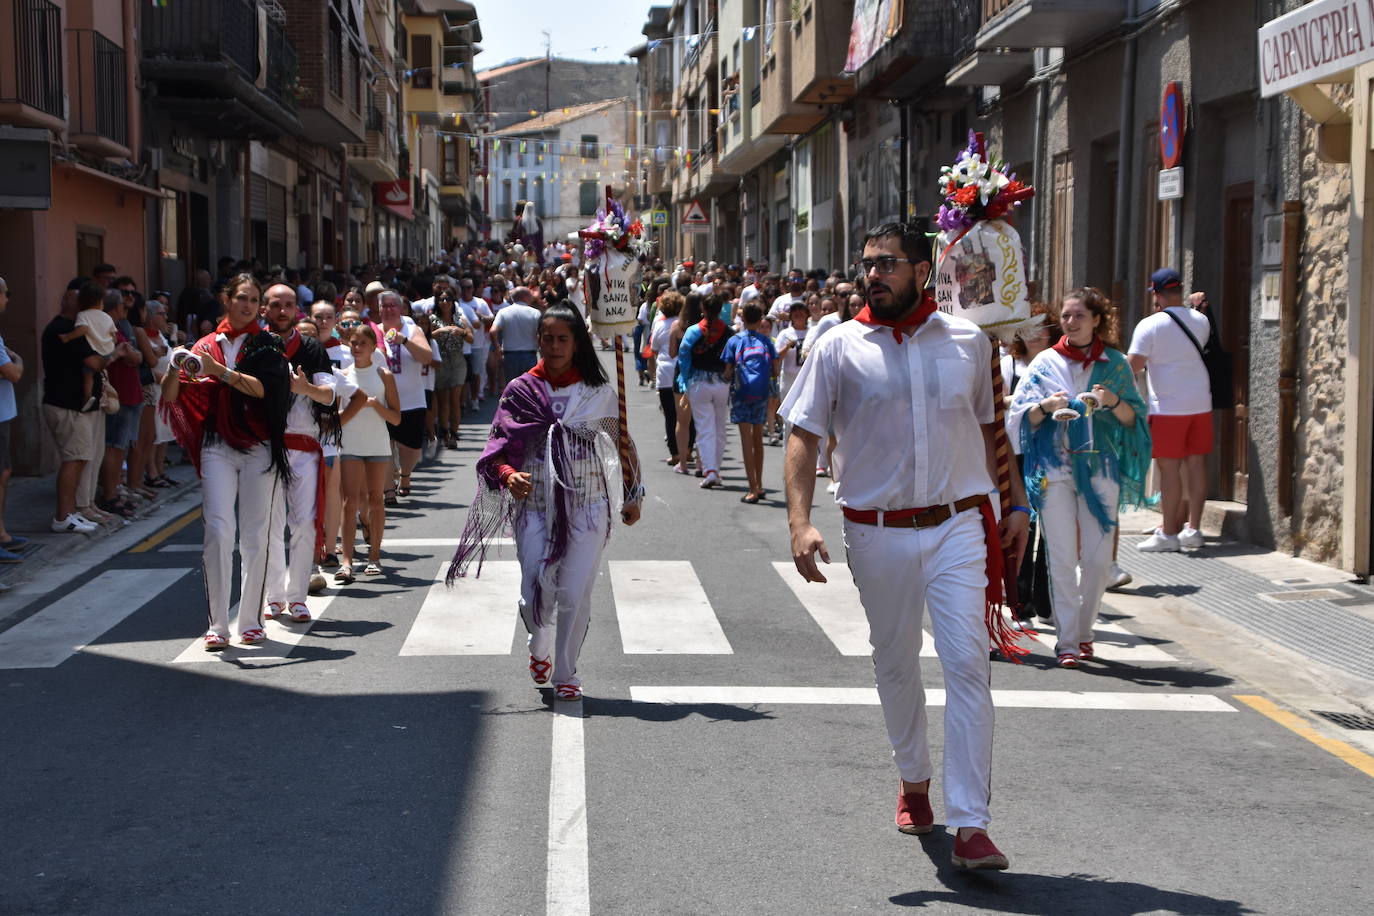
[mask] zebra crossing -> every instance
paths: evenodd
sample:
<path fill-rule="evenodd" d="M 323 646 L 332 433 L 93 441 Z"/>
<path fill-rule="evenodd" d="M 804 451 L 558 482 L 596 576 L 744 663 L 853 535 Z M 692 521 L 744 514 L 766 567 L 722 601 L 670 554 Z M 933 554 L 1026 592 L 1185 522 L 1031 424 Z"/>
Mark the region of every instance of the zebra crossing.
<path fill-rule="evenodd" d="M 611 608 L 595 611 L 604 620 L 608 609 L 615 618 L 621 651 L 627 655 L 733 655 L 736 650 L 691 561 L 611 560 L 604 566 L 613 599 Z M 143 608 L 159 604 L 161 595 L 196 571 L 189 566 L 157 571 L 158 590 L 148 593 L 149 570 L 111 569 L 0 635 L 0 669 L 53 668 L 79 652 L 146 660 L 144 645 L 100 641 L 103 635 Z M 485 562 L 480 577 L 468 577 L 452 590 L 443 584 L 448 562 L 436 563 L 397 656 L 508 656 L 523 653 L 523 631 L 516 605 L 521 573 L 514 559 Z M 769 592 L 794 597 L 805 613 L 788 624 L 817 631 L 839 656 L 869 656 L 868 629 L 856 587 L 842 562 L 826 567 L 827 584 L 803 582 L 789 561 L 771 564 L 783 587 Z M 309 599 L 315 620 L 304 624 L 279 619 L 264 622 L 269 639 L 253 648 L 233 645 L 222 653 L 206 653 L 199 637 L 183 644 L 165 662 L 175 665 L 207 664 L 223 658 L 248 662 L 285 659 L 307 639 L 313 626 L 335 613 L 343 620 L 365 596 L 331 592 Z M 1096 656 L 1104 661 L 1132 665 L 1170 664 L 1179 661 L 1164 649 L 1112 622 L 1097 626 Z M 1053 631 L 1022 641 L 1034 654 L 1053 656 Z M 402 546 L 442 548 L 439 539 L 414 539 Z M 920 655 L 938 657 L 934 641 L 927 631 Z M 779 601 L 771 613 L 788 614 L 789 602 Z"/>

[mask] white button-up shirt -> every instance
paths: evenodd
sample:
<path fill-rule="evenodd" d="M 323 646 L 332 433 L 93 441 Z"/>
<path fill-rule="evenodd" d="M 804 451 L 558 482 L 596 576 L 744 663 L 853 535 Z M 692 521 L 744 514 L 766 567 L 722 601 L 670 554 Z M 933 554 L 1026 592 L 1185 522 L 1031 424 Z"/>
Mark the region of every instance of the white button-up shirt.
<path fill-rule="evenodd" d="M 824 439 L 833 429 L 837 442 L 832 465 L 838 504 L 858 509 L 897 510 L 946 504 L 994 489 L 981 424 L 994 422 L 991 342 L 974 323 L 936 311 L 913 334 L 896 341 L 891 328 L 844 321 L 816 343 L 781 408 L 786 420 Z"/>

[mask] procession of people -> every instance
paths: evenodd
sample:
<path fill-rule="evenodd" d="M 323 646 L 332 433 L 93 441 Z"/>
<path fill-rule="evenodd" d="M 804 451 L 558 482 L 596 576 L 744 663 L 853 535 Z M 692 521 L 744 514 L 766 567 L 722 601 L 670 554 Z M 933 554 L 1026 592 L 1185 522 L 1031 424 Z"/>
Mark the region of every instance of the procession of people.
<path fill-rule="evenodd" d="M 658 397 L 664 463 L 708 491 L 725 487 L 730 424 L 738 427 L 745 503 L 785 507 L 792 557 L 803 580 L 824 583 L 830 548 L 811 520 L 819 480 L 842 510 L 846 559 L 867 617 L 877 687 L 899 781 L 895 823 L 904 834 L 932 831 L 932 759 L 919 651 L 928 614 L 946 689 L 942 798 L 958 867 L 1002 869 L 1010 862 L 989 836 L 993 716 L 990 682 L 993 659 L 1021 660 L 1020 638 L 1035 635 L 1037 616 L 1054 624 L 1058 666 L 1072 669 L 1094 658 L 1093 632 L 1104 590 L 1112 585 L 1118 509 L 1149 502 L 1145 478 L 1152 455 L 1148 409 L 1121 346 L 1117 310 L 1100 291 L 1079 287 L 1055 301 L 1022 302 L 1010 334 L 991 334 L 958 305 L 937 307 L 937 276 L 965 233 L 932 247 L 925 222 L 887 223 L 870 229 L 849 269 L 778 274 L 766 264 L 664 263 L 647 250 L 631 251 L 610 217 L 583 233 L 586 248 L 555 242 L 545 268 L 519 240 L 442 252 L 431 265 L 368 265 L 316 284 L 306 312 L 298 289 L 271 271 L 241 271 L 222 279 L 217 324 L 197 313 L 179 316 L 198 337 L 170 352 L 161 373 L 156 408 L 204 481 L 207 651 L 262 643 L 266 617 L 308 625 L 311 594 L 367 577 L 386 577 L 387 508 L 410 499 L 413 469 L 466 442 L 478 451 L 476 488 L 446 578 L 460 592 L 502 537 L 513 540 L 522 575 L 512 601 L 528 634 L 528 677 L 562 702 L 582 699 L 585 679 L 578 658 L 593 612 L 592 585 L 617 526 L 639 522 L 645 495 L 641 459 L 625 417 L 627 378 Z M 631 308 L 610 310 L 611 262 L 632 267 Z M 233 550 L 242 559 L 237 618 L 230 621 Z M 778 467 L 767 468 L 769 446 L 780 446 Z"/>

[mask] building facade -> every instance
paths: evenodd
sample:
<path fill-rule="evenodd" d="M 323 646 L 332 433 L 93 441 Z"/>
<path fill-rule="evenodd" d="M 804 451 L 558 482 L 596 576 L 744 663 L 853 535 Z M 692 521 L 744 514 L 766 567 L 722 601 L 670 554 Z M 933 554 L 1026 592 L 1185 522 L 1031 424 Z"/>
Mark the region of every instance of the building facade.
<path fill-rule="evenodd" d="M 472 61 L 481 38 L 475 5 L 463 0 L 204 0 L 155 4 L 123 0 L 0 0 L 0 195 L 0 272 L 13 294 L 0 331 L 31 368 L 16 389 L 21 415 L 12 428 L 14 466 L 18 473 L 47 472 L 57 462 L 39 422 L 42 375 L 37 343 L 70 278 L 90 275 L 97 264 L 110 263 L 144 289 L 178 292 L 224 256 L 301 269 L 344 269 L 366 260 L 425 257 L 471 231 L 470 211 L 444 208 L 446 187 L 465 189 L 471 180 L 470 157 L 444 164 L 439 128 L 468 120 L 479 97 Z M 441 87 L 437 98 L 415 93 L 413 116 L 404 106 L 418 82 Z M 409 21 L 432 42 L 423 50 L 409 42 Z M 428 66 L 412 61 L 430 50 Z"/>
<path fill-rule="evenodd" d="M 1369 81 L 1374 19 L 1339 0 L 1269 0 L 1244 6 L 1220 0 L 677 0 L 650 12 L 638 58 L 641 109 L 666 93 L 653 54 L 669 54 L 673 121 L 662 175 L 647 172 L 652 193 L 671 199 L 672 256 L 735 262 L 766 260 L 771 268 L 844 268 L 855 261 L 865 228 L 888 220 L 934 213 L 940 202 L 936 178 L 974 129 L 985 133 L 990 150 L 1037 187 L 1037 197 L 1016 214 L 1034 287 L 1047 300 L 1085 283 L 1107 290 L 1121 310 L 1125 334 L 1150 310 L 1145 281 L 1158 266 L 1179 268 L 1189 288 L 1206 292 L 1220 338 L 1234 358 L 1234 409 L 1217 412 L 1209 494 L 1230 534 L 1367 575 L 1371 568 L 1374 429 L 1374 323 L 1367 319 L 1374 234 L 1365 231 Z M 1334 15 L 1356 17 L 1349 41 L 1310 48 L 1300 43 Z M 681 218 L 689 207 L 709 214 L 708 226 L 684 232 Z M 654 115 L 640 114 L 641 144 L 654 134 Z M 1268 62 L 1262 53 L 1264 28 L 1273 34 Z"/>

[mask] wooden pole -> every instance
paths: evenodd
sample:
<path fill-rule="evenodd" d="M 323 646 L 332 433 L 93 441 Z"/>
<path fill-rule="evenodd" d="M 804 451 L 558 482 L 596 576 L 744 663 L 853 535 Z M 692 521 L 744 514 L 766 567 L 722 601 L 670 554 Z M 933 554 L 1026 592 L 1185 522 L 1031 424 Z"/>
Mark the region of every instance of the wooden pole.
<path fill-rule="evenodd" d="M 993 344 L 991 365 L 994 403 L 994 434 L 996 477 L 1001 512 L 1000 517 L 1006 519 L 1011 511 L 1011 491 L 1012 457 L 1009 438 L 1006 431 L 1005 420 L 1006 409 L 1005 386 L 1001 371 L 999 343 L 995 335 L 991 339 Z M 1004 592 L 1005 604 L 1014 613 L 1022 608 L 1017 585 L 1020 558 L 1013 549 L 1004 551 Z"/>

